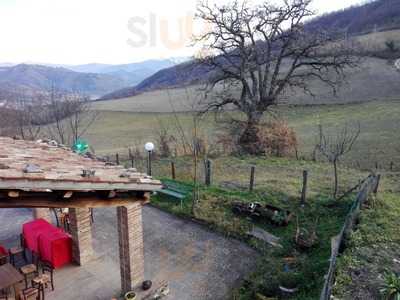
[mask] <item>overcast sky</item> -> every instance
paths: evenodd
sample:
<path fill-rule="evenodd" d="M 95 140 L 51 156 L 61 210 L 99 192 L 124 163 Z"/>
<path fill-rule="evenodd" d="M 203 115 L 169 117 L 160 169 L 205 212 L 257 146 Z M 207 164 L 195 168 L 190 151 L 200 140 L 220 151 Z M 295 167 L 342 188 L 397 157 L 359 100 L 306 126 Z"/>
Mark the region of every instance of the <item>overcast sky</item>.
<path fill-rule="evenodd" d="M 203 29 L 197 24 L 192 22 L 192 17 L 195 11 L 196 0 L 43 0 L 0 0 L 0 62 L 10 62 L 14 63 L 29 62 L 64 64 L 80 64 L 96 62 L 101 63 L 126 63 L 156 58 L 164 58 L 184 56 L 191 56 L 194 50 L 188 46 L 191 33 Z M 360 0 L 314 0 L 314 7 L 319 13 L 323 13 L 340 9 L 360 2 Z"/>

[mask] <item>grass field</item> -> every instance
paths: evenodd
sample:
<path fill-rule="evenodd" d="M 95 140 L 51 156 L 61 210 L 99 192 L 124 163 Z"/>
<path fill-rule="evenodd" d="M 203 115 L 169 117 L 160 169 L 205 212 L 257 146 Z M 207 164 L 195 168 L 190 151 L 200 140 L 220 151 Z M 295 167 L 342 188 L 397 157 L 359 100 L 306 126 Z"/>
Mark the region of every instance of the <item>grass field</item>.
<path fill-rule="evenodd" d="M 391 101 L 377 101 L 355 104 L 303 106 L 281 106 L 274 110 L 273 115 L 286 119 L 291 127 L 296 131 L 298 137 L 300 155 L 309 158 L 317 140 L 318 123 L 320 123 L 333 132 L 341 128 L 344 123 L 354 124 L 360 121 L 361 129 L 361 135 L 355 146 L 354 151 L 344 158 L 344 162 L 367 169 L 375 168 L 376 161 L 380 167 L 389 168 L 391 160 L 400 169 L 400 141 L 397 136 L 400 129 L 400 101 Z M 89 142 L 99 154 L 127 153 L 127 147 L 138 146 L 141 150 L 143 144 L 149 140 L 156 141 L 158 131 L 160 126 L 168 128 L 171 134 L 176 134 L 174 115 L 170 113 L 140 113 L 109 111 L 102 111 L 98 119 L 90 129 L 86 136 Z M 212 114 L 204 118 L 200 130 L 209 137 L 211 143 L 215 137 L 215 132 L 218 127 Z M 176 114 L 182 125 L 189 131 L 191 127 L 192 117 L 188 112 Z M 272 118 L 272 114 L 265 117 Z"/>
<path fill-rule="evenodd" d="M 272 297 L 277 293 L 277 287 L 286 272 L 291 272 L 300 289 L 292 299 L 304 300 L 319 299 L 319 295 L 328 266 L 331 247 L 331 238 L 339 233 L 351 203 L 355 198 L 355 194 L 339 201 L 331 200 L 332 185 L 331 166 L 325 163 L 316 163 L 279 158 L 274 159 L 225 157 L 214 160 L 213 187 L 200 186 L 200 197 L 193 216 L 191 212 L 191 175 L 189 170 L 184 168 L 188 161 L 178 160 L 178 179 L 181 183 L 181 188 L 188 192 L 181 208 L 179 201 L 160 195 L 152 198 L 152 203 L 164 210 L 183 217 L 194 217 L 221 233 L 237 237 L 259 250 L 262 255 L 259 266 L 236 292 L 235 300 L 266 299 L 255 295 L 259 294 Z M 399 172 L 384 172 L 377 198 L 372 197 L 367 206 L 363 208 L 359 225 L 351 236 L 344 253 L 339 259 L 337 282 L 335 286 L 335 295 L 340 299 L 382 299 L 379 290 L 383 282 L 383 275 L 389 271 L 400 272 L 398 251 L 399 235 L 398 230 L 400 215 L 398 200 L 400 193 Z M 310 229 L 317 225 L 318 244 L 311 250 L 303 251 L 295 247 L 293 240 L 296 229 L 296 218 L 286 227 L 278 227 L 265 222 L 255 222 L 232 213 L 232 203 L 235 201 L 268 203 L 292 211 L 298 219 L 300 226 Z M 269 247 L 245 235 L 253 226 L 258 226 L 279 237 L 282 248 Z M 358 183 L 358 180 L 366 177 L 367 173 L 345 168 L 340 171 L 341 193 Z M 310 177 L 307 204 L 305 208 L 300 207 L 301 175 L 303 169 L 309 170 Z M 250 164 L 256 166 L 256 189 L 251 193 L 247 191 Z M 168 167 L 156 164 L 155 168 L 157 177 L 169 177 Z"/>
<path fill-rule="evenodd" d="M 225 234 L 241 238 L 250 245 L 257 248 L 263 255 L 258 268 L 246 281 L 243 287 L 237 291 L 236 299 L 253 300 L 256 293 L 268 296 L 276 295 L 278 286 L 288 267 L 299 285 L 300 290 L 294 299 L 317 299 L 321 289 L 324 275 L 329 264 L 328 259 L 330 255 L 330 239 L 339 232 L 353 197 L 346 198 L 338 202 L 333 201 L 331 197 L 332 187 L 331 167 L 327 164 L 284 159 L 242 158 L 226 157 L 214 160 L 213 186 L 209 188 L 201 186 L 200 191 L 199 203 L 196 207 L 194 217 L 206 223 L 215 230 Z M 302 251 L 295 247 L 293 240 L 296 229 L 296 219 L 294 218 L 287 227 L 278 227 L 265 222 L 252 222 L 248 218 L 238 216 L 232 213 L 232 204 L 235 201 L 268 203 L 289 210 L 297 216 L 300 225 L 311 230 L 317 223 L 318 245 L 310 251 Z M 181 186 L 186 188 L 189 192 L 182 208 L 178 201 L 161 196 L 153 197 L 152 204 L 179 216 L 193 217 L 191 213 L 190 173 L 186 170 L 179 173 L 177 178 L 186 182 Z M 281 239 L 282 248 L 276 248 L 268 247 L 254 239 L 248 238 L 246 234 L 254 225 L 266 230 Z M 367 174 L 349 169 L 342 169 L 341 174 L 341 187 L 342 192 L 357 184 L 359 180 Z M 301 175 L 303 169 L 308 169 L 310 174 L 309 190 L 306 208 L 301 208 L 299 199 L 301 188 Z M 250 164 L 256 166 L 256 187 L 253 193 L 248 192 L 247 187 Z M 168 171 L 161 168 L 157 164 L 158 176 L 168 175 Z M 288 257 L 294 259 L 289 265 L 284 262 Z M 179 169 L 184 170 L 180 164 Z"/>
<path fill-rule="evenodd" d="M 400 240 L 399 228 L 400 224 L 399 187 L 399 173 L 395 173 L 389 172 L 384 175 L 384 181 L 376 198 L 371 201 L 365 206 L 360 218 L 358 227 L 351 236 L 347 244 L 347 248 L 339 260 L 338 270 L 334 290 L 334 294 L 336 298 L 345 300 L 358 299 L 386 299 L 382 293 L 381 290 L 385 280 L 385 275 L 389 273 L 395 273 L 400 274 L 400 256 L 398 251 Z"/>

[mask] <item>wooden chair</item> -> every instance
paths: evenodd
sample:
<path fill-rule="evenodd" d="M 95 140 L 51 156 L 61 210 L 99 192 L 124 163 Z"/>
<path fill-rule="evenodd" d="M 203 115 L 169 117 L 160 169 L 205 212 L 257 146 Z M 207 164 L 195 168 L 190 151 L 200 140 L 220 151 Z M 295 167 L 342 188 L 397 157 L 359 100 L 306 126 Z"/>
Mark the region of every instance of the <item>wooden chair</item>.
<path fill-rule="evenodd" d="M 53 292 L 54 290 L 54 268 L 51 263 L 45 261 L 41 261 L 40 263 L 42 271 L 42 274 L 40 274 L 32 280 L 32 287 L 37 287 L 42 294 L 42 298 L 43 300 L 45 296 L 44 293 L 45 287 L 46 289 L 50 285 L 52 289 Z"/>
<path fill-rule="evenodd" d="M 0 290 L 0 299 L 3 299 L 8 300 L 8 297 L 10 293 L 10 289 L 9 288 L 5 288 L 5 289 Z"/>
<path fill-rule="evenodd" d="M 61 227 L 67 232 L 69 232 L 69 216 L 68 212 L 62 210 L 64 209 L 60 208 L 54 208 L 53 211 L 54 214 L 56 219 L 57 225 L 57 227 Z"/>
<path fill-rule="evenodd" d="M 9 254 L 7 249 L 6 251 L 6 248 L 1 245 L 0 246 L 0 265 L 3 265 L 7 263 L 8 261 L 8 256 Z"/>
<path fill-rule="evenodd" d="M 0 266 L 6 264 L 8 261 L 8 255 L 2 254 L 0 254 Z"/>
<path fill-rule="evenodd" d="M 39 276 L 39 257 L 37 253 L 32 252 L 32 263 L 24 266 L 20 268 L 20 272 L 23 274 L 25 282 L 25 288 L 28 288 L 28 277 L 32 277 L 31 276 L 35 277 Z"/>
<path fill-rule="evenodd" d="M 21 235 L 20 233 L 20 246 L 13 247 L 9 249 L 9 259 L 11 264 L 15 267 L 16 261 L 16 257 L 21 256 L 25 262 L 26 264 L 27 260 L 25 249 L 25 240 L 22 233 Z"/>
<path fill-rule="evenodd" d="M 16 246 L 18 247 L 13 247 L 9 249 L 10 264 L 11 263 L 15 268 L 16 261 L 16 257 L 21 256 L 24 260 L 26 263 L 26 258 L 24 249 L 21 247 Z"/>
<path fill-rule="evenodd" d="M 19 298 L 19 299 L 24 300 L 40 300 L 40 292 L 38 288 L 30 287 L 32 288 L 25 288 L 24 290 L 20 291 Z"/>

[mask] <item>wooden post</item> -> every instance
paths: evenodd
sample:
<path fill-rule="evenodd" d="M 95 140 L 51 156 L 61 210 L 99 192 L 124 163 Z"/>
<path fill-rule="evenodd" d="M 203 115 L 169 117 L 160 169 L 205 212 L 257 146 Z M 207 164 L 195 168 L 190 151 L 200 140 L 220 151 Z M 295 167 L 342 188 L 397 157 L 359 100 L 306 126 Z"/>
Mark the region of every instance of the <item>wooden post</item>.
<path fill-rule="evenodd" d="M 171 161 L 171 176 L 174 181 L 176 178 L 175 162 L 173 161 Z"/>
<path fill-rule="evenodd" d="M 252 166 L 251 169 L 250 179 L 249 190 L 251 192 L 253 192 L 254 187 L 255 175 L 255 166 Z"/>
<path fill-rule="evenodd" d="M 118 166 L 120 162 L 119 161 L 119 155 L 120 154 L 116 153 L 116 163 Z"/>
<path fill-rule="evenodd" d="M 379 173 L 377 176 L 377 180 L 376 185 L 373 191 L 374 194 L 377 194 L 378 192 L 380 181 L 381 176 Z"/>
<path fill-rule="evenodd" d="M 128 152 L 129 156 L 129 158 L 131 162 L 131 167 L 134 168 L 134 159 L 131 148 L 128 149 L 129 154 Z"/>
<path fill-rule="evenodd" d="M 390 164 L 390 170 L 393 171 L 394 167 L 394 165 L 393 160 Z"/>
<path fill-rule="evenodd" d="M 209 160 L 207 160 L 205 166 L 205 182 L 206 186 L 210 186 L 211 184 L 211 161 Z"/>
<path fill-rule="evenodd" d="M 308 172 L 309 171 L 305 170 L 303 172 L 303 184 L 301 196 L 301 206 L 304 206 L 306 203 L 307 184 L 308 176 Z"/>

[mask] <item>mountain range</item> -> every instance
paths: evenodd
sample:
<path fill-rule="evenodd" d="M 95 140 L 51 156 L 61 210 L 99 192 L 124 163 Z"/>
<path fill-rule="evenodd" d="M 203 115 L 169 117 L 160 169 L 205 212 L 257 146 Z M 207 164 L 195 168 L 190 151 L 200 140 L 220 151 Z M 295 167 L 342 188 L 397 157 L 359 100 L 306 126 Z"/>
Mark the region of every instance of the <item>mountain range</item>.
<path fill-rule="evenodd" d="M 46 94 L 53 88 L 65 93 L 78 93 L 93 98 L 97 98 L 110 92 L 134 85 L 139 83 L 144 79 L 162 69 L 173 66 L 177 62 L 182 62 L 185 58 L 179 58 L 175 59 L 151 60 L 136 63 L 116 65 L 92 63 L 94 64 L 76 65 L 34 64 L 22 64 L 0 63 L 0 103 L 12 103 L 13 101 L 22 99 L 29 100 L 33 100 L 37 95 Z"/>

